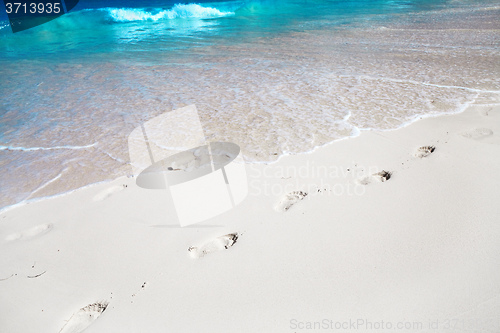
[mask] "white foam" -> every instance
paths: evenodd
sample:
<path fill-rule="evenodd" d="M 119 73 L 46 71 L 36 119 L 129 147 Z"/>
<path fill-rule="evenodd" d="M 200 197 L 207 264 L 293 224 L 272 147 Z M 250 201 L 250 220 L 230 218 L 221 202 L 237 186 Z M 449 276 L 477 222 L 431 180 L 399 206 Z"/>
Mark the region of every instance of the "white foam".
<path fill-rule="evenodd" d="M 25 151 L 29 151 L 46 150 L 56 150 L 63 149 L 76 150 L 85 149 L 93 147 L 97 145 L 97 142 L 92 144 L 83 146 L 65 146 L 45 147 L 22 147 L 4 146 L 0 146 L 0 150 Z"/>
<path fill-rule="evenodd" d="M 30 198 L 36 193 L 49 185 L 55 181 L 56 181 L 61 178 L 63 174 L 67 169 L 64 169 L 63 171 L 56 176 L 50 180 L 46 182 L 37 188 L 33 191 L 31 193 L 25 200 L 29 199 Z"/>
<path fill-rule="evenodd" d="M 166 10 L 162 10 L 156 13 L 148 11 L 144 9 L 136 8 L 107 8 L 105 9 L 115 21 L 120 22 L 143 21 L 148 21 L 169 20 L 181 18 L 213 18 L 234 15 L 234 12 L 226 12 L 210 7 L 204 7 L 197 4 L 176 4 L 172 9 Z"/>

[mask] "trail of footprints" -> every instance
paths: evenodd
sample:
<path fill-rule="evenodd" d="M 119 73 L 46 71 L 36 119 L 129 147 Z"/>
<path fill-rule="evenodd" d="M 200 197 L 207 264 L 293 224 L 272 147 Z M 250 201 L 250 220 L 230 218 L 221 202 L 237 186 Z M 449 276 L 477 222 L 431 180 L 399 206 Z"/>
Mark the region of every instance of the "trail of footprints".
<path fill-rule="evenodd" d="M 85 306 L 74 313 L 61 329 L 58 333 L 78 333 L 82 332 L 92 324 L 106 309 L 109 303 L 108 301 L 102 301 Z M 211 253 L 228 249 L 236 243 L 240 235 L 237 233 L 230 233 L 213 239 L 199 246 L 193 246 L 188 248 L 188 252 L 192 258 L 201 258 Z M 23 239 L 30 239 L 49 232 L 54 227 L 50 223 L 36 226 L 22 232 L 12 234 L 6 237 L 6 240 L 11 241 Z M 303 191 L 294 191 L 284 195 L 275 207 L 278 212 L 286 212 L 296 204 L 305 198 L 309 194 Z M 358 179 L 358 184 L 367 185 L 374 181 L 381 182 L 385 182 L 391 178 L 391 172 L 383 171 Z M 119 186 L 107 189 L 95 196 L 94 200 L 98 201 L 103 200 L 125 187 Z M 422 158 L 426 157 L 435 151 L 435 146 L 422 146 L 417 149 L 415 153 L 415 157 Z"/>
<path fill-rule="evenodd" d="M 58 333 L 80 333 L 87 329 L 94 321 L 98 319 L 107 308 L 110 302 L 106 300 L 87 305 L 74 313 L 64 325 Z M 201 258 L 208 254 L 230 248 L 236 243 L 240 235 L 237 233 L 231 233 L 213 239 L 197 247 L 190 247 L 188 250 L 190 254 L 193 258 Z M 147 286 L 145 281 L 140 288 L 143 289 Z"/>
<path fill-rule="evenodd" d="M 370 184 L 374 182 L 385 182 L 392 178 L 392 172 L 383 170 L 382 171 L 375 173 L 371 175 L 360 178 L 356 180 L 356 183 L 360 185 L 366 185 Z M 431 154 L 436 150 L 435 146 L 430 145 L 428 146 L 422 146 L 417 148 L 414 153 L 414 157 L 419 158 L 423 158 L 427 157 Z"/>
<path fill-rule="evenodd" d="M 109 305 L 109 301 L 100 301 L 86 306 L 75 312 L 64 325 L 58 333 L 80 333 L 87 329 L 97 318 L 99 318 Z M 233 246 L 240 236 L 238 233 L 231 233 L 213 239 L 197 247 L 190 247 L 188 250 L 190 254 L 193 258 L 199 258 L 203 257 L 207 254 L 227 249 Z M 147 286 L 145 281 L 140 288 L 143 289 Z"/>
<path fill-rule="evenodd" d="M 92 324 L 106 309 L 109 303 L 108 301 L 102 301 L 85 306 L 74 313 L 61 329 L 58 333 L 78 333 L 82 332 Z M 228 249 L 236 243 L 240 235 L 237 233 L 232 233 L 217 237 L 199 246 L 192 246 L 187 249 L 192 258 L 201 258 L 211 253 Z M 306 197 L 309 193 L 302 191 L 294 191 L 284 195 L 282 199 L 276 204 L 275 209 L 280 212 L 286 212 Z M 53 225 L 49 223 L 36 226 L 22 232 L 11 234 L 5 238 L 9 241 L 33 238 L 46 233 L 52 229 Z M 375 181 L 380 182 L 388 181 L 391 177 L 392 173 L 384 170 L 383 171 L 358 179 L 357 182 L 362 185 L 367 185 Z M 414 156 L 418 158 L 422 158 L 426 157 L 435 151 L 435 146 L 422 146 L 415 150 Z M 113 187 L 102 192 L 95 196 L 94 200 L 98 201 L 103 200 L 115 193 L 123 189 L 123 187 Z M 468 134 L 472 139 L 480 135 L 492 135 L 485 131 L 478 131 Z M 142 287 L 144 288 L 145 282 Z"/>
<path fill-rule="evenodd" d="M 97 318 L 99 318 L 109 305 L 109 301 L 102 301 L 90 304 L 80 309 L 73 314 L 60 330 L 59 333 L 80 333 L 87 329 Z M 233 233 L 225 235 L 213 239 L 197 247 L 192 246 L 188 250 L 193 258 L 200 258 L 210 253 L 228 249 L 234 245 L 238 239 L 239 235 L 238 233 Z M 145 281 L 140 288 L 143 289 L 147 286 Z"/>
<path fill-rule="evenodd" d="M 275 206 L 275 210 L 279 212 L 287 212 L 295 205 L 305 198 L 309 193 L 302 191 L 294 191 L 284 195 L 281 199 Z M 385 182 L 392 178 L 392 172 L 384 170 L 367 176 L 364 176 L 356 180 L 355 182 L 360 185 L 368 185 L 372 183 L 381 182 Z M 428 156 L 434 152 L 436 147 L 431 145 L 429 146 L 424 146 L 418 147 L 415 151 L 413 155 L 417 158 L 424 158 Z"/>
<path fill-rule="evenodd" d="M 92 324 L 106 309 L 109 303 L 108 301 L 101 301 L 86 306 L 76 311 L 61 329 L 58 333 L 78 333 L 82 332 Z M 230 233 L 213 239 L 199 246 L 192 246 L 187 249 L 192 258 L 201 258 L 211 253 L 228 249 L 236 243 L 240 235 L 237 233 Z M 280 201 L 276 204 L 275 209 L 280 212 L 287 212 L 295 205 L 304 199 L 309 193 L 302 191 L 294 191 L 284 195 Z M 50 223 L 36 226 L 22 232 L 12 234 L 6 237 L 7 241 L 30 239 L 44 234 L 50 231 L 54 227 Z M 393 173 L 383 170 L 368 176 L 360 178 L 356 182 L 361 185 L 367 185 L 373 182 L 384 182 L 390 180 Z M 493 134 L 492 130 L 484 129 L 476 129 L 461 134 L 470 139 L 480 139 Z M 94 201 L 101 201 L 118 192 L 124 189 L 124 186 L 116 186 L 103 191 L 94 197 Z M 425 158 L 435 151 L 435 146 L 423 146 L 416 149 L 414 156 L 418 158 Z M 142 287 L 144 288 L 145 282 Z"/>

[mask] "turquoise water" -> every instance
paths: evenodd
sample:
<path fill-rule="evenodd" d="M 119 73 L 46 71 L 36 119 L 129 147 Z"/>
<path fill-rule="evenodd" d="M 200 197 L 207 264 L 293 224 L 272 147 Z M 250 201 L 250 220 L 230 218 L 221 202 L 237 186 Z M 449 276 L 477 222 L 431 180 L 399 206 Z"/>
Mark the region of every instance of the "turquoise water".
<path fill-rule="evenodd" d="M 50 57 L 54 61 L 70 58 L 77 59 L 98 54 L 112 57 L 141 59 L 139 52 L 157 53 L 183 51 L 190 48 L 219 42 L 228 43 L 295 31 L 313 30 L 331 26 L 359 23 L 369 20 L 384 20 L 388 14 L 416 12 L 444 7 L 450 1 L 442 0 L 430 0 L 396 1 L 392 0 L 314 1 L 266 0 L 268 1 L 240 1 L 181 3 L 166 1 L 81 1 L 72 12 L 56 20 L 36 28 L 13 35 L 4 19 L 0 24 L 0 57 L 4 58 L 29 59 Z"/>
<path fill-rule="evenodd" d="M 60 193 L 94 183 L 131 174 L 126 137 L 140 124 L 163 113 L 191 104 L 196 104 L 207 140 L 238 143 L 248 162 L 272 162 L 282 155 L 305 152 L 333 141 L 358 135 L 362 130 L 384 130 L 398 128 L 424 116 L 458 112 L 481 94 L 500 91 L 499 55 L 500 5 L 497 1 L 428 0 L 288 1 L 235 1 L 184 3 L 165 1 L 82 1 L 70 13 L 39 27 L 13 34 L 5 17 L 0 15 L 0 149 L 0 208 L 23 201 Z"/>

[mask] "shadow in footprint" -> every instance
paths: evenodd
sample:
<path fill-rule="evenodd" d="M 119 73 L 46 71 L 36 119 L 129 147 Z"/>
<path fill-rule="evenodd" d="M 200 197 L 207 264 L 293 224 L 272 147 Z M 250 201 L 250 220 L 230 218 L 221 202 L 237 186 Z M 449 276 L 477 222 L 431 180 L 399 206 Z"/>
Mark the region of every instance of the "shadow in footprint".
<path fill-rule="evenodd" d="M 216 238 L 198 247 L 189 247 L 188 250 L 192 258 L 200 258 L 210 253 L 216 252 L 222 250 L 227 249 L 235 244 L 239 236 L 239 233 L 233 233 L 225 235 Z"/>
<path fill-rule="evenodd" d="M 109 303 L 110 302 L 105 301 L 101 301 L 86 306 L 75 312 L 72 316 L 62 328 L 58 333 L 78 333 L 82 332 L 94 322 L 106 309 Z"/>
<path fill-rule="evenodd" d="M 418 148 L 414 154 L 416 158 L 423 158 L 428 156 L 436 150 L 435 146 L 422 146 Z"/>
<path fill-rule="evenodd" d="M 363 177 L 357 180 L 356 182 L 361 185 L 367 185 L 374 182 L 384 182 L 388 180 L 392 177 L 392 173 L 384 170 L 380 172 L 376 173 L 369 176 Z"/>
<path fill-rule="evenodd" d="M 308 194 L 307 192 L 299 191 L 295 191 L 284 195 L 284 196 L 278 203 L 275 207 L 275 210 L 281 212 L 285 212 L 287 211 L 294 205 L 305 198 Z"/>

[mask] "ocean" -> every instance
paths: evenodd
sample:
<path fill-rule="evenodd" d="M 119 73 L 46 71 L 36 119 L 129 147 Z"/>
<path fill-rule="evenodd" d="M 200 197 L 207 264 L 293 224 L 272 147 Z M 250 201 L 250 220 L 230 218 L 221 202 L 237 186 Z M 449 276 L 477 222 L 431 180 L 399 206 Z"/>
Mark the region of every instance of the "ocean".
<path fill-rule="evenodd" d="M 0 208 L 43 197 L 64 193 L 81 187 L 132 174 L 126 139 L 135 127 L 163 113 L 192 104 L 196 104 L 207 140 L 237 142 L 248 163 L 271 163 L 283 155 L 303 153 L 334 141 L 355 136 L 366 130 L 393 130 L 424 117 L 460 112 L 477 98 L 487 99 L 500 91 L 499 41 L 500 1 L 434 0 L 330 0 L 220 1 L 201 1 L 194 3 L 174 1 L 81 1 L 71 12 L 41 26 L 13 34 L 3 11 L 0 15 L 0 185 Z"/>

